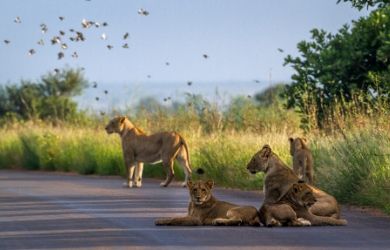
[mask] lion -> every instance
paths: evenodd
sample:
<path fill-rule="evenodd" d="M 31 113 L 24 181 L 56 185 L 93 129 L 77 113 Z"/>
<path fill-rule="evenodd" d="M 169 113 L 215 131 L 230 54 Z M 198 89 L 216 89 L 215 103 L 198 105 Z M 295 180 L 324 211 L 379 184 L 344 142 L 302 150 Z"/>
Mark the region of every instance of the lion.
<path fill-rule="evenodd" d="M 314 174 L 313 163 L 313 158 L 312 154 L 310 150 L 307 146 L 305 142 L 305 139 L 297 137 L 296 139 L 290 137 L 289 139 L 290 145 L 290 153 L 293 158 L 293 171 L 297 174 L 300 179 L 305 181 L 307 183 L 313 185 L 313 178 Z"/>
<path fill-rule="evenodd" d="M 264 145 L 262 149 L 253 156 L 247 165 L 247 169 L 250 173 L 254 174 L 258 172 L 265 172 L 264 184 L 265 204 L 273 204 L 279 201 L 290 189 L 293 184 L 298 182 L 299 180 L 298 176 L 274 153 L 269 145 Z M 337 201 L 334 197 L 319 189 L 311 185 L 308 185 L 312 190 L 317 201 L 310 207 L 309 211 L 313 214 L 319 216 L 325 216 L 329 217 L 340 218 L 340 210 Z"/>
<path fill-rule="evenodd" d="M 337 226 L 346 225 L 347 221 L 343 219 L 337 219 L 332 217 L 318 216 L 311 213 L 309 209 L 316 201 L 312 189 L 305 183 L 294 183 L 284 196 L 277 202 L 273 204 L 263 204 L 259 211 L 259 217 L 262 224 L 266 226 L 313 226 L 332 225 Z"/>
<path fill-rule="evenodd" d="M 182 136 L 175 132 L 161 132 L 149 135 L 147 135 L 133 124 L 126 116 L 117 116 L 109 121 L 105 129 L 108 134 L 118 133 L 121 138 L 123 155 L 125 163 L 127 182 L 125 185 L 131 188 L 133 185 L 133 176 L 135 179 L 135 183 L 136 187 L 141 187 L 142 183 L 142 179 L 143 163 L 155 163 L 162 161 L 163 166 L 167 174 L 166 179 L 160 185 L 163 187 L 168 187 L 174 176 L 174 169 L 173 169 L 175 158 L 183 168 L 185 175 L 185 180 L 182 185 L 185 186 L 187 182 L 191 177 L 192 171 L 190 165 L 190 159 L 188 147 L 186 142 Z M 134 170 L 136 169 L 135 177 Z"/>
<path fill-rule="evenodd" d="M 179 226 L 200 226 L 204 225 L 235 226 L 243 225 L 254 226 L 260 226 L 260 222 L 257 209 L 251 206 L 240 206 L 230 203 L 218 200 L 213 196 L 212 191 L 214 184 L 213 180 L 204 181 L 200 180 L 195 182 L 188 181 L 187 185 L 190 195 L 190 199 L 187 216 L 182 217 L 162 218 L 156 220 L 154 225 Z"/>

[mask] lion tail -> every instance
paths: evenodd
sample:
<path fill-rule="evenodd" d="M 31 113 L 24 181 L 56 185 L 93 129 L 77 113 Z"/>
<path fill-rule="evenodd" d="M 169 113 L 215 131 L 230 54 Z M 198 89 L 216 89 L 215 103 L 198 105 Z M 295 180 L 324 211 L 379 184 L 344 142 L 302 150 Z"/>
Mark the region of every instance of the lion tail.
<path fill-rule="evenodd" d="M 180 135 L 180 139 L 181 145 L 183 145 L 186 152 L 188 163 L 191 170 L 192 168 L 190 158 L 190 156 L 188 146 L 185 139 L 181 136 Z"/>

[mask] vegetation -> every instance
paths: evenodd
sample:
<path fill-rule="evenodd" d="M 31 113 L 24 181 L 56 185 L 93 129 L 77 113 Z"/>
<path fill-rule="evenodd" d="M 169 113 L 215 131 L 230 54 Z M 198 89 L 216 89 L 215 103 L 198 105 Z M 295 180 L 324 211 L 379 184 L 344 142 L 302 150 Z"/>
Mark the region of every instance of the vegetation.
<path fill-rule="evenodd" d="M 311 31 L 313 41 L 302 41 L 298 45 L 301 56 L 297 57 L 287 56 L 284 64 L 291 65 L 296 72 L 292 77 L 293 83 L 287 86 L 285 94 L 287 101 L 287 107 L 298 109 L 301 114 L 303 128 L 307 130 L 316 129 L 344 129 L 343 124 L 337 122 L 341 116 L 343 121 L 356 118 L 362 115 L 370 119 L 379 116 L 388 116 L 390 101 L 390 36 L 390 5 L 371 12 L 369 16 L 353 22 L 352 27 L 344 25 L 337 34 L 332 34 L 323 30 L 315 29 Z"/>
<path fill-rule="evenodd" d="M 77 118 L 78 114 L 76 102 L 71 99 L 71 97 L 81 94 L 83 89 L 87 86 L 87 82 L 84 78 L 81 69 L 64 69 L 55 73 L 49 73 L 45 75 L 37 82 L 23 81 L 19 84 L 10 84 L 0 87 L 0 117 L 5 117 L 5 120 L 31 120 L 38 119 L 56 121 L 69 121 Z"/>
<path fill-rule="evenodd" d="M 309 139 L 315 162 L 315 181 L 318 186 L 334 195 L 342 202 L 375 206 L 390 214 L 390 126 L 388 122 L 390 107 L 390 7 L 386 1 L 372 0 L 343 0 L 360 9 L 364 7 L 377 7 L 369 16 L 355 21 L 351 27 L 345 25 L 336 35 L 315 28 L 312 32 L 312 41 L 302 41 L 297 45 L 301 55 L 297 57 L 287 56 L 284 62 L 295 70 L 291 84 L 276 84 L 252 97 L 236 97 L 223 108 L 199 95 L 187 94 L 185 102 L 175 102 L 170 106 L 165 106 L 152 98 L 142 99 L 134 109 L 125 112 L 135 124 L 149 133 L 164 130 L 175 130 L 184 135 L 189 145 L 193 168 L 200 167 L 205 169 L 207 177 L 215 180 L 219 186 L 255 189 L 262 189 L 262 175 L 250 175 L 246 170 L 246 165 L 252 155 L 265 144 L 269 144 L 282 160 L 291 166 L 291 157 L 289 153 L 288 137 L 304 135 Z M 49 73 L 36 82 L 23 81 L 19 84 L 11 84 L 0 87 L 0 168 L 24 168 L 33 170 L 70 171 L 84 174 L 125 175 L 119 137 L 107 135 L 103 129 L 111 115 L 95 116 L 78 110 L 72 97 L 81 93 L 88 84 L 80 70 L 65 69 L 55 74 Z M 145 166 L 145 177 L 162 177 L 162 168 L 156 166 Z M 176 168 L 177 178 L 184 178 L 181 169 Z"/>

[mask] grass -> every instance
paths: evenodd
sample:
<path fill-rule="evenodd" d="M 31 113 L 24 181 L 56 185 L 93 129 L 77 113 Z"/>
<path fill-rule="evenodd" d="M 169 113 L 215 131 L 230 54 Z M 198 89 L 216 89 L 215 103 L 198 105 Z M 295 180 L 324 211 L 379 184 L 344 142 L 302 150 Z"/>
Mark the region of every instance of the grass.
<path fill-rule="evenodd" d="M 35 170 L 64 171 L 76 172 L 81 174 L 124 175 L 124 167 L 119 137 L 115 135 L 107 135 L 102 128 L 55 127 L 31 125 L 26 124 L 20 127 L 4 128 L 0 130 L 0 168 L 23 168 Z M 315 181 L 319 187 L 336 196 L 341 202 L 378 207 L 390 214 L 390 133 L 386 131 L 374 130 L 359 130 L 343 136 L 332 136 L 310 135 L 309 139 L 315 161 Z M 265 144 L 269 144 L 273 149 L 287 164 L 291 166 L 291 158 L 289 154 L 289 146 L 287 138 L 292 134 L 270 132 L 261 134 L 250 132 L 218 132 L 210 134 L 194 133 L 189 130 L 181 131 L 190 146 L 191 160 L 194 169 L 198 167 L 205 169 L 206 174 L 205 178 L 215 179 L 217 186 L 257 190 L 262 189 L 263 174 L 252 175 L 247 172 L 246 165 L 252 155 L 256 152 Z M 150 166 L 146 165 L 143 176 L 150 177 L 163 178 L 164 174 L 161 166 Z M 183 171 L 176 166 L 176 180 L 183 180 Z"/>

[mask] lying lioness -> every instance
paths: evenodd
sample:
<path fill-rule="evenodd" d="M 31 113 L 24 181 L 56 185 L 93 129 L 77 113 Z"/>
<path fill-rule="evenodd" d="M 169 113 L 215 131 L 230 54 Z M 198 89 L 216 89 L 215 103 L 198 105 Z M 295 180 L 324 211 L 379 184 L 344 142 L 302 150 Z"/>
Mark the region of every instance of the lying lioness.
<path fill-rule="evenodd" d="M 155 225 L 187 226 L 214 225 L 232 226 L 241 225 L 260 226 L 260 223 L 257 210 L 255 207 L 247 206 L 242 207 L 237 205 L 222 201 L 217 200 L 212 194 L 211 190 L 212 190 L 214 183 L 213 181 L 200 181 L 194 182 L 188 181 L 187 185 L 190 193 L 190 201 L 188 209 L 188 214 L 184 217 L 164 218 L 156 219 Z"/>
<path fill-rule="evenodd" d="M 264 145 L 262 149 L 253 156 L 247 166 L 248 171 L 253 174 L 261 171 L 265 173 L 264 184 L 265 204 L 272 204 L 277 202 L 284 196 L 294 183 L 297 183 L 299 180 L 298 176 L 272 151 L 270 145 Z M 317 201 L 309 209 L 311 213 L 320 216 L 327 216 L 329 217 L 340 218 L 340 210 L 336 199 L 327 193 L 313 186 L 308 185 L 312 190 Z"/>
<path fill-rule="evenodd" d="M 261 223 L 266 226 L 307 226 L 311 225 L 315 226 L 328 225 L 346 225 L 347 221 L 343 219 L 338 219 L 331 217 L 313 215 L 308 209 L 316 202 L 312 189 L 307 184 L 303 183 L 295 183 L 279 201 L 273 204 L 263 204 L 259 211 L 259 215 Z"/>
<path fill-rule="evenodd" d="M 142 175 L 143 163 L 155 163 L 162 160 L 163 165 L 167 173 L 166 180 L 159 185 L 167 187 L 174 177 L 174 171 L 173 167 L 174 161 L 176 158 L 184 170 L 185 176 L 184 187 L 190 178 L 192 172 L 190 167 L 188 147 L 183 137 L 175 132 L 163 132 L 147 135 L 141 130 L 134 126 L 129 119 L 124 116 L 118 116 L 109 121 L 105 129 L 108 134 L 117 133 L 121 136 L 122 148 L 125 163 L 127 179 L 127 186 L 132 188 L 133 182 L 132 183 L 135 166 L 137 165 L 135 180 L 135 185 L 139 188 L 142 184 Z"/>

